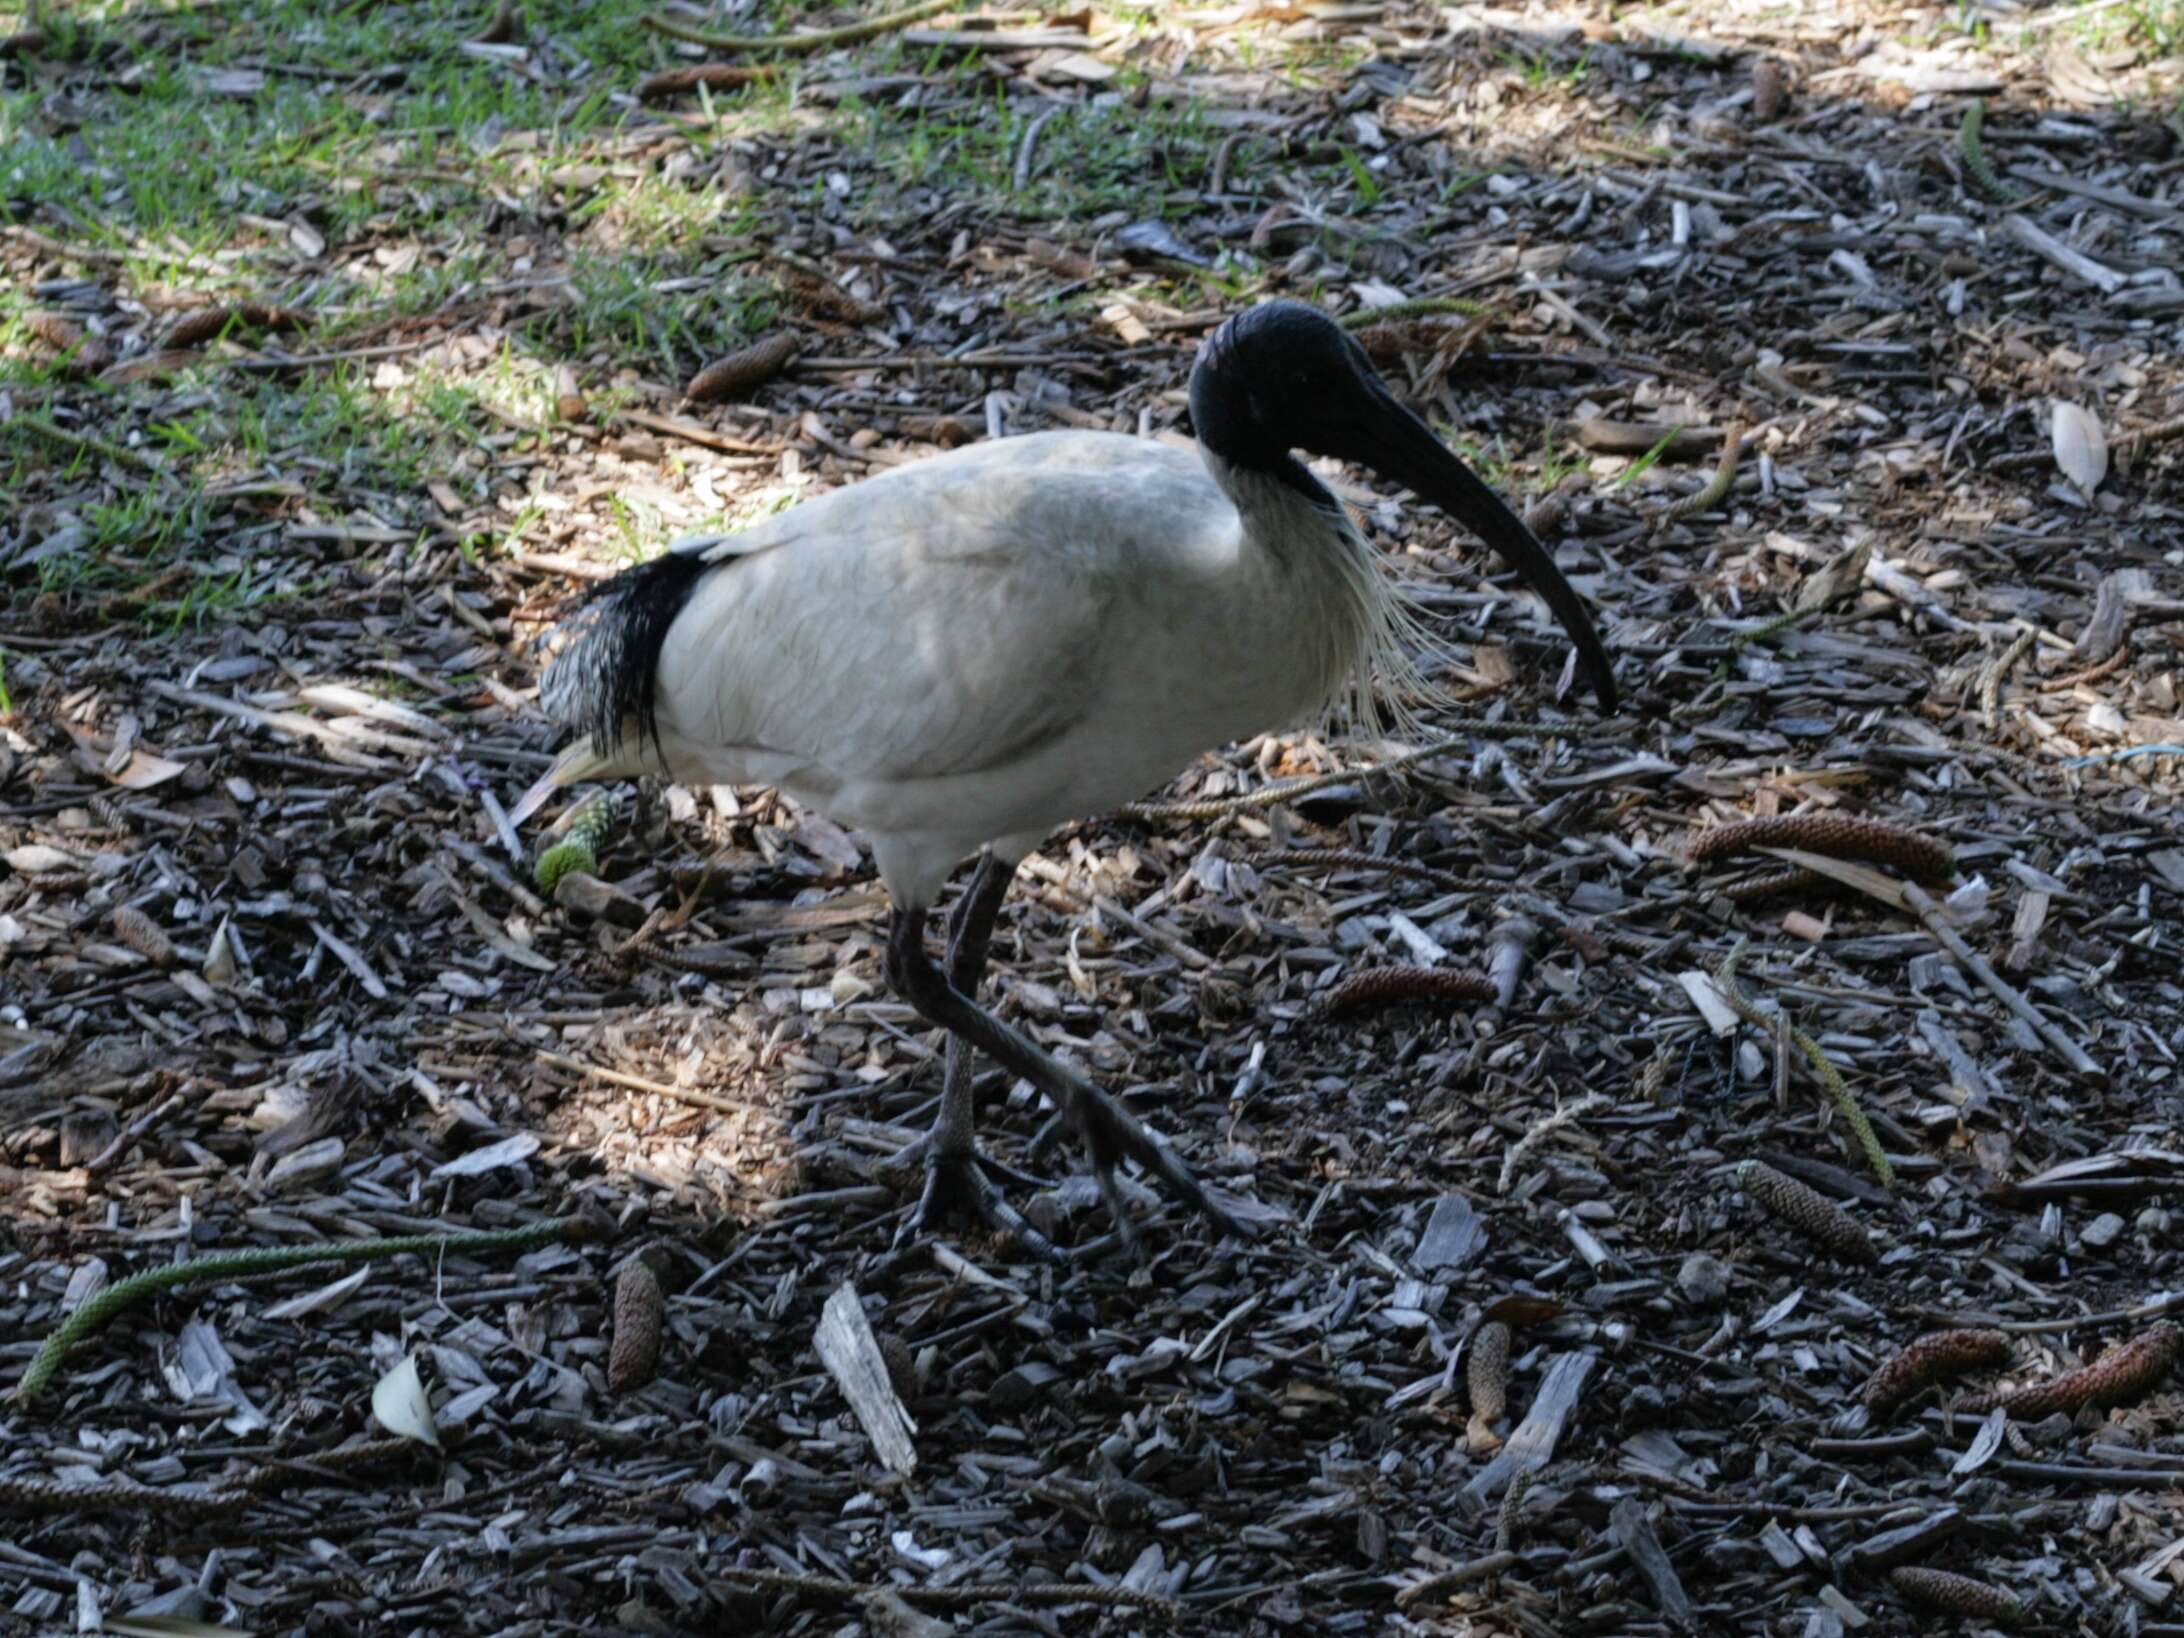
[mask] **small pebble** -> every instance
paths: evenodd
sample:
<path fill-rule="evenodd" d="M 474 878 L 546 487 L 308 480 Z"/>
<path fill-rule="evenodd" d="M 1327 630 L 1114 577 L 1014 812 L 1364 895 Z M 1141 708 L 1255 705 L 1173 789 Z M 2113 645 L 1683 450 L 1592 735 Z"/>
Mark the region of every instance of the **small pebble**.
<path fill-rule="evenodd" d="M 1685 1259 L 1678 1273 L 1678 1285 L 1692 1302 L 1705 1306 L 1718 1305 L 1726 1296 L 1730 1287 L 1731 1271 L 1727 1264 L 1710 1254 L 1695 1253 Z"/>
<path fill-rule="evenodd" d="M 2126 1222 L 2120 1215 L 2113 1213 L 2104 1213 L 2097 1217 L 2082 1231 L 2081 1240 L 2084 1247 L 2093 1250 L 2105 1250 L 2121 1237 L 2126 1227 Z"/>

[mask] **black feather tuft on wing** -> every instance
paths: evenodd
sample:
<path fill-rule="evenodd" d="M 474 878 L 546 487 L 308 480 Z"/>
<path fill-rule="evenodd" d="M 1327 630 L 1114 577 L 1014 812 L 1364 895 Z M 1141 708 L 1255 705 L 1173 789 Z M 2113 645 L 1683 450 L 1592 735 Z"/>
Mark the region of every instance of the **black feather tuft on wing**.
<path fill-rule="evenodd" d="M 659 743 L 657 712 L 659 659 L 668 631 L 686 604 L 695 585 L 712 567 L 698 550 L 673 550 L 591 587 L 559 629 L 564 645 L 549 663 L 540 683 L 541 704 L 554 720 L 588 733 L 595 753 L 607 757 L 619 747 L 630 719 L 637 723 L 639 738 Z"/>

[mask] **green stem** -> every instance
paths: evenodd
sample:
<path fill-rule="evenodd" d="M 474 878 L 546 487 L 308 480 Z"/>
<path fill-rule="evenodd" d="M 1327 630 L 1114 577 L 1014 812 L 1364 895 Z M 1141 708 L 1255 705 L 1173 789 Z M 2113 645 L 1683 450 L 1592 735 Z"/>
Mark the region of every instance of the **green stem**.
<path fill-rule="evenodd" d="M 1985 114 L 1984 100 L 1974 99 L 1966 111 L 1959 132 L 1959 147 L 1966 173 L 1981 191 L 2002 204 L 2019 204 L 2025 198 L 2018 190 L 2002 181 L 1992 169 L 1986 157 L 1981 138 Z"/>
<path fill-rule="evenodd" d="M 711 33 L 652 12 L 642 18 L 644 26 L 671 37 L 721 51 L 773 51 L 787 53 L 807 53 L 868 40 L 963 5 L 964 0 L 924 0 L 919 4 L 858 23 L 815 32 L 773 35 L 739 35 Z"/>
<path fill-rule="evenodd" d="M 584 1235 L 588 1226 L 580 1219 L 559 1219 L 510 1230 L 451 1235 L 417 1235 L 323 1245 L 268 1248 L 213 1255 L 172 1264 L 131 1277 L 92 1296 L 49 1335 L 18 1384 L 13 1398 L 19 1403 L 32 1403 L 53 1382 L 67 1353 L 125 1311 L 162 1291 L 208 1280 L 240 1277 L 318 1264 L 360 1262 L 409 1253 L 438 1255 L 525 1249 Z"/>
<path fill-rule="evenodd" d="M 1848 1123 L 1869 1166 L 1884 1187 L 1894 1187 L 1893 1169 L 1872 1127 L 1838 1071 L 1812 1036 L 1784 1018 L 1775 1018 L 1761 1012 L 1740 994 L 1735 981 L 1735 969 L 1750 941 L 1741 937 L 1714 974 L 1715 984 L 1738 1015 L 1755 1028 L 1771 1032 L 1778 1027 L 1786 1028 L 1792 1041 L 1806 1057 L 1831 1098 Z"/>

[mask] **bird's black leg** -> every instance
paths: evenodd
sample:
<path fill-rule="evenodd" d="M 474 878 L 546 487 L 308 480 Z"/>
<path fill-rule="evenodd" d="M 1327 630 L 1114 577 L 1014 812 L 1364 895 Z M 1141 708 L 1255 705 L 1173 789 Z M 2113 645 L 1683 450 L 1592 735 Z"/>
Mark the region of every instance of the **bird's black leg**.
<path fill-rule="evenodd" d="M 1036 1188 L 1042 1181 L 1006 1167 L 982 1153 L 976 1146 L 972 1086 L 977 1060 L 975 1049 L 952 1031 L 947 1038 L 943 1087 L 939 1112 L 929 1132 L 897 1153 L 888 1164 L 895 1168 L 921 1161 L 925 1177 L 922 1195 L 897 1237 L 897 1245 L 937 1227 L 952 1209 L 961 1209 L 996 1230 L 1010 1234 L 1037 1256 L 1058 1257 L 1058 1250 L 1000 1195 L 993 1176 Z M 1015 869 L 989 851 L 981 854 L 972 878 L 952 910 L 948 924 L 946 982 L 962 995 L 974 996 L 985 972 L 993 928 Z"/>
<path fill-rule="evenodd" d="M 925 911 L 896 908 L 890 930 L 887 964 L 891 984 L 927 1019 L 948 1031 L 954 1043 L 989 1054 L 1008 1070 L 1031 1081 L 1052 1100 L 1087 1149 L 1096 1176 L 1124 1235 L 1131 1232 L 1112 1173 L 1123 1159 L 1135 1160 L 1225 1232 L 1248 1238 L 1244 1230 L 1210 1198 L 1166 1143 L 1076 1073 L 970 999 L 932 960 L 924 945 Z"/>

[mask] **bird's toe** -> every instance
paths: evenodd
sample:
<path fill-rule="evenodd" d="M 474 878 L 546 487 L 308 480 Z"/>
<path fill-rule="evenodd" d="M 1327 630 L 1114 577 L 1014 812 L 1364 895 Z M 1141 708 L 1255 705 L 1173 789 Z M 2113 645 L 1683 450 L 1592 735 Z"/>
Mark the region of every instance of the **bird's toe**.
<path fill-rule="evenodd" d="M 1012 1238 L 1032 1256 L 1048 1261 L 1066 1261 L 1064 1254 L 1004 1197 L 989 1173 L 996 1173 L 1029 1187 L 1044 1187 L 1041 1181 L 1002 1165 L 975 1149 L 959 1151 L 927 1143 L 923 1149 L 924 1184 L 919 1198 L 895 1238 L 898 1250 L 917 1239 L 935 1234 L 955 1216 L 975 1221 L 996 1234 Z"/>
<path fill-rule="evenodd" d="M 1185 1204 L 1210 1220 L 1221 1232 L 1248 1240 L 1250 1233 L 1209 1195 L 1166 1140 L 1152 1133 L 1126 1111 L 1103 1094 L 1087 1093 L 1078 1106 L 1076 1125 L 1109 1208 L 1127 1242 L 1133 1231 L 1112 1171 L 1123 1159 L 1132 1160 L 1154 1176 Z"/>

